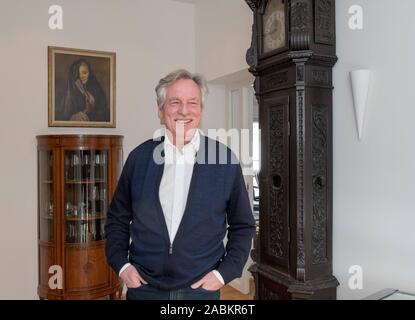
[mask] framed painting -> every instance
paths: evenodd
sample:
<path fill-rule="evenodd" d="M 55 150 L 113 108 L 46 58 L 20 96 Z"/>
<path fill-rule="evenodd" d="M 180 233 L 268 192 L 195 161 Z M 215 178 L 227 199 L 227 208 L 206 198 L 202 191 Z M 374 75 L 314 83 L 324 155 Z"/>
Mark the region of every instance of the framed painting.
<path fill-rule="evenodd" d="M 48 123 L 50 127 L 115 127 L 115 70 L 116 54 L 112 52 L 97 51 L 54 47 L 48 47 L 48 88 L 49 92 L 48 107 Z"/>

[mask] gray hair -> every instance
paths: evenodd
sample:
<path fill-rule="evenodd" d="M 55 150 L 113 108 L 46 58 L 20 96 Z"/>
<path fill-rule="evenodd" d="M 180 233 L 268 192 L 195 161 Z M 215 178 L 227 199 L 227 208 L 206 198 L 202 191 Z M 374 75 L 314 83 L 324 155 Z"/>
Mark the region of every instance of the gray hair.
<path fill-rule="evenodd" d="M 203 109 L 208 92 L 208 88 L 205 80 L 202 75 L 197 74 L 193 74 L 188 71 L 183 69 L 179 69 L 170 73 L 159 81 L 159 82 L 155 89 L 157 98 L 157 104 L 160 109 L 163 109 L 165 102 L 166 98 L 167 88 L 169 87 L 177 81 L 183 79 L 188 80 L 192 80 L 199 86 L 201 93 L 201 106 Z"/>

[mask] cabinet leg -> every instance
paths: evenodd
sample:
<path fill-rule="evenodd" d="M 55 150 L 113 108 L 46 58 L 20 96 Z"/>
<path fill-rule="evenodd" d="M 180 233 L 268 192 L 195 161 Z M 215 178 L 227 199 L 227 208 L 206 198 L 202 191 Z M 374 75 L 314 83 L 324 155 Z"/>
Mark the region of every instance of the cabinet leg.
<path fill-rule="evenodd" d="M 118 295 L 118 299 L 121 300 L 123 299 L 123 294 L 124 284 L 121 280 L 119 287 L 117 291 Z"/>

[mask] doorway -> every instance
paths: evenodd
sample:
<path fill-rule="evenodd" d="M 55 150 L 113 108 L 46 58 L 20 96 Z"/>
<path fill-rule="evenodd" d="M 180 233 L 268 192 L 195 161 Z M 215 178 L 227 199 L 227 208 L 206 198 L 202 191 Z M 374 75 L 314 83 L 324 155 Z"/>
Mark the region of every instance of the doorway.
<path fill-rule="evenodd" d="M 223 127 L 227 133 L 226 139 L 218 139 L 232 149 L 239 159 L 243 172 L 245 183 L 250 200 L 253 212 L 258 226 L 259 220 L 259 191 L 257 178 L 260 167 L 260 136 L 258 110 L 258 106 L 253 87 L 253 77 L 246 69 L 242 71 L 217 79 L 209 83 L 211 91 L 208 100 L 207 107 L 204 111 L 204 117 L 202 121 L 202 130 L 206 131 L 210 128 L 214 128 L 219 129 L 219 122 Z M 250 284 L 253 275 L 247 269 L 253 264 L 253 260 L 249 257 L 244 269 L 241 277 L 232 281 L 229 285 L 244 294 L 250 293 Z M 220 119 L 219 115 L 223 115 L 224 121 Z"/>

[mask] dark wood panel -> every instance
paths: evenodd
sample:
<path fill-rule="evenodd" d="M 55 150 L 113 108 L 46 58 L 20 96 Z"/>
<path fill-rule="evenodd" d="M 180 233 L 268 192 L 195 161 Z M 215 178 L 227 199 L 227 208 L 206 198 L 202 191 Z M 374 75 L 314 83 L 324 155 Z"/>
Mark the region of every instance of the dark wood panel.
<path fill-rule="evenodd" d="M 289 232 L 289 209 L 288 205 L 289 195 L 289 173 L 288 169 L 289 161 L 289 96 L 284 96 L 278 98 L 264 99 L 263 106 L 260 110 L 260 116 L 263 124 L 261 127 L 262 146 L 267 146 L 261 148 L 262 152 L 262 163 L 260 177 L 261 190 L 265 191 L 261 193 L 260 224 L 263 227 L 261 243 L 261 250 L 265 262 L 287 271 L 289 270 L 289 247 L 286 239 Z"/>
<path fill-rule="evenodd" d="M 287 300 L 291 299 L 291 295 L 288 291 L 288 287 L 285 286 L 281 284 L 278 284 L 270 279 L 264 276 L 259 276 L 259 299 L 262 300 Z"/>
<path fill-rule="evenodd" d="M 258 236 L 255 241 L 254 264 L 251 269 L 256 282 L 256 299 L 335 299 L 338 281 L 332 274 L 332 160 L 332 89 L 332 69 L 337 59 L 335 52 L 335 0 L 285 0 L 286 14 L 284 20 L 287 24 L 287 47 L 261 55 L 262 21 L 269 0 L 245 0 L 252 10 L 254 19 L 251 46 L 247 52 L 246 59 L 255 78 L 254 86 L 259 106 L 259 125 L 261 132 L 260 215 Z"/>

